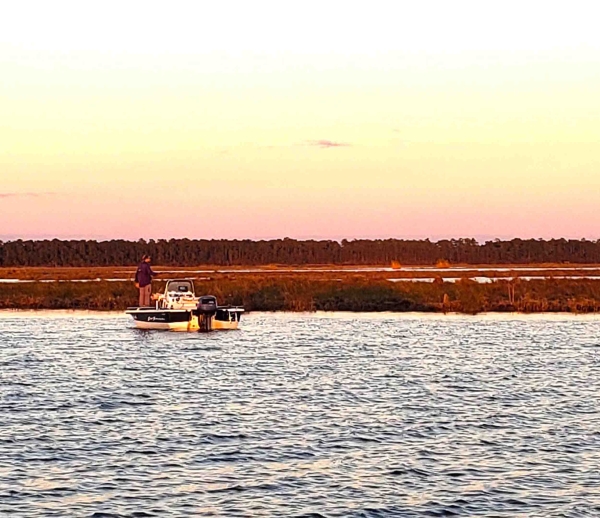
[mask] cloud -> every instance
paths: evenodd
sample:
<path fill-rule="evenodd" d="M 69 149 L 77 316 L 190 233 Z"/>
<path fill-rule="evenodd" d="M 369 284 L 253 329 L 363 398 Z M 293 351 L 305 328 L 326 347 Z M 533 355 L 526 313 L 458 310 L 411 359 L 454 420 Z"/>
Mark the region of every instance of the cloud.
<path fill-rule="evenodd" d="M 350 144 L 323 139 L 321 140 L 316 140 L 308 141 L 309 146 L 310 145 L 315 146 L 322 148 L 344 147 L 348 147 L 351 145 Z"/>
<path fill-rule="evenodd" d="M 36 197 L 52 195 L 56 193 L 48 192 L 0 192 L 0 199 L 11 198 Z"/>

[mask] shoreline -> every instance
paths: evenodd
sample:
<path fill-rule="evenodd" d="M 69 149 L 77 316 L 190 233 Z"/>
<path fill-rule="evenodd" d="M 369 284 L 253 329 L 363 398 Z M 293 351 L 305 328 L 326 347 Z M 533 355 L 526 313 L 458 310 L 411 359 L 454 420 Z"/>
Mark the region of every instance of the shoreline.
<path fill-rule="evenodd" d="M 466 314 L 499 313 L 547 314 L 556 313 L 600 313 L 600 276 L 593 275 L 585 276 L 595 266 L 585 265 L 576 275 L 514 276 L 502 266 L 488 271 L 461 270 L 458 278 L 453 272 L 446 276 L 388 268 L 375 270 L 351 268 L 342 272 L 317 270 L 289 271 L 241 271 L 179 276 L 167 272 L 153 281 L 152 293 L 162 293 L 166 279 L 186 277 L 193 279 L 197 295 L 215 295 L 221 305 L 243 306 L 247 311 L 290 312 L 340 311 L 351 313 L 451 313 Z M 87 270 L 89 279 L 81 279 L 82 270 L 58 269 L 63 278 L 56 275 L 57 269 L 36 270 L 35 275 L 31 275 L 31 269 L 12 269 L 13 280 L 31 276 L 24 282 L 0 282 L 0 310 L 62 310 L 123 311 L 128 307 L 137 305 L 138 293 L 132 281 L 112 277 L 116 269 L 105 269 L 100 276 L 98 270 Z M 543 271 L 553 274 L 559 270 Z M 479 277 L 482 272 L 488 276 Z"/>
<path fill-rule="evenodd" d="M 405 312 L 395 311 L 374 311 L 370 312 L 358 311 L 297 311 L 287 310 L 259 311 L 245 312 L 245 316 L 283 316 L 288 315 L 312 317 L 341 318 L 348 318 L 355 315 L 365 318 L 370 317 L 374 319 L 381 318 L 386 316 L 393 317 L 444 319 L 461 318 L 483 318 L 512 320 L 517 319 L 531 319 L 552 320 L 547 317 L 572 317 L 578 319 L 600 320 L 600 312 L 577 313 L 573 312 L 515 312 L 490 311 L 477 313 L 447 312 L 429 312 L 409 311 Z M 0 308 L 0 318 L 9 318 L 13 316 L 38 316 L 46 314 L 53 317 L 62 316 L 66 317 L 81 316 L 112 317 L 122 316 L 124 320 L 131 320 L 122 310 L 55 309 L 12 309 Z"/>
<path fill-rule="evenodd" d="M 504 281 L 481 284 L 472 281 L 421 283 L 394 283 L 379 279 L 311 280 L 261 279 L 224 279 L 195 282 L 197 294 L 214 294 L 222 305 L 242 306 L 249 312 L 261 311 L 274 312 L 315 312 L 320 311 L 358 313 L 447 313 L 470 314 L 493 313 L 600 313 L 600 280 L 532 280 L 516 282 Z M 120 311 L 137 304 L 137 289 L 129 282 L 100 282 L 93 283 L 46 283 L 6 284 L 0 285 L 0 310 L 21 310 L 26 311 L 47 310 Z M 157 282 L 155 293 L 161 291 Z"/>

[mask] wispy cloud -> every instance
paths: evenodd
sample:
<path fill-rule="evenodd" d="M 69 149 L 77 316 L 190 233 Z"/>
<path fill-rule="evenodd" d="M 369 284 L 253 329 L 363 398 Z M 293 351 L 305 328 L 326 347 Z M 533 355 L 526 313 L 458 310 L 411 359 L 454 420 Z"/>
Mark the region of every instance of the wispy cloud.
<path fill-rule="evenodd" d="M 308 141 L 308 144 L 314 146 L 322 148 L 346 147 L 348 147 L 351 145 L 347 143 L 333 141 L 324 139 L 320 139 L 322 140 L 314 140 Z"/>
<path fill-rule="evenodd" d="M 35 197 L 54 195 L 56 193 L 50 192 L 0 192 L 0 199 L 9 198 Z"/>

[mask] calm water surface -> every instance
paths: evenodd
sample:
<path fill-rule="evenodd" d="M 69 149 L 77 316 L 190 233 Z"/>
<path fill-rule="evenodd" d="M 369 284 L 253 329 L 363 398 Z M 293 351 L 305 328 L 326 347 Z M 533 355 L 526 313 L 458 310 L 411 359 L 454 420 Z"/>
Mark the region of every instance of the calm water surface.
<path fill-rule="evenodd" d="M 546 316 L 444 316 L 337 314 L 248 314 L 242 331 L 204 335 L 136 331 L 123 315 L 74 313 L 0 313 L 0 516 L 71 516 L 357 516 L 600 517 L 600 319 L 596 317 Z"/>

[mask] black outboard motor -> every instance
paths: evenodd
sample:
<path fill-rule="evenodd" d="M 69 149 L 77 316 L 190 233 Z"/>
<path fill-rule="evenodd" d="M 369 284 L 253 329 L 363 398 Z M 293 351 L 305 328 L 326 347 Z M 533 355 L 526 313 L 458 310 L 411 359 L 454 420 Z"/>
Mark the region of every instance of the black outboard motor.
<path fill-rule="evenodd" d="M 199 300 L 196 311 L 198 317 L 199 331 L 204 332 L 208 332 L 212 330 L 212 322 L 217 310 L 217 300 L 215 296 L 202 296 Z"/>

